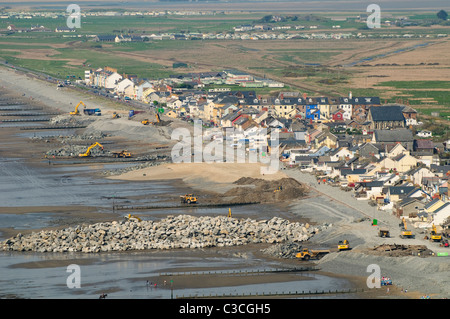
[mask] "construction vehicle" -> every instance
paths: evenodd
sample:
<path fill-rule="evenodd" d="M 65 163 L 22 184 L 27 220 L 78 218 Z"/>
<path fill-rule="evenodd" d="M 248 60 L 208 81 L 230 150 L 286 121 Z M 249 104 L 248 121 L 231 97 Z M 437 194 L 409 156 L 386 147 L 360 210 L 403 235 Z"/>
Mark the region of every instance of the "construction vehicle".
<path fill-rule="evenodd" d="M 350 248 L 350 245 L 348 240 L 342 240 L 344 241 L 339 241 L 338 246 L 338 251 L 342 251 L 351 249 Z"/>
<path fill-rule="evenodd" d="M 386 228 L 380 228 L 379 231 L 379 237 L 385 238 L 383 237 L 389 238 L 390 236 L 390 231 Z"/>
<path fill-rule="evenodd" d="M 120 116 L 117 112 L 113 112 L 112 118 L 114 119 L 119 118 L 120 118 Z"/>
<path fill-rule="evenodd" d="M 136 220 L 140 222 L 142 221 L 140 218 L 134 215 L 129 214 L 125 217 L 129 220 Z"/>
<path fill-rule="evenodd" d="M 414 234 L 413 236 L 412 231 L 407 229 L 407 224 L 405 218 L 402 218 L 402 223 L 400 224 L 401 230 L 400 238 L 414 238 Z"/>
<path fill-rule="evenodd" d="M 79 106 L 82 105 L 85 107 L 87 106 L 81 101 L 76 105 L 76 106 L 74 111 L 69 113 L 71 114 L 69 115 L 80 115 L 80 112 L 78 110 Z"/>
<path fill-rule="evenodd" d="M 85 153 L 80 153 L 79 156 L 82 157 L 89 157 L 91 155 L 91 151 L 94 147 L 99 146 L 103 151 L 103 145 L 101 145 L 101 144 L 97 142 L 95 143 L 90 146 L 89 147 L 86 151 Z"/>
<path fill-rule="evenodd" d="M 433 223 L 431 232 L 430 236 L 430 240 L 436 242 L 440 242 L 442 240 L 442 236 L 441 235 L 437 233 L 436 227 Z"/>
<path fill-rule="evenodd" d="M 127 158 L 131 157 L 131 153 L 126 150 L 123 150 L 119 152 L 113 152 L 113 157 L 120 158 Z"/>
<path fill-rule="evenodd" d="M 194 204 L 198 203 L 197 202 L 197 198 L 192 194 L 188 194 L 180 196 L 181 203 Z"/>
<path fill-rule="evenodd" d="M 101 110 L 99 108 L 91 109 L 86 109 L 86 108 L 83 110 L 84 114 L 89 115 L 94 115 L 101 116 Z"/>
<path fill-rule="evenodd" d="M 331 252 L 330 250 L 314 250 L 307 248 L 302 248 L 304 249 L 300 252 L 296 254 L 296 258 L 297 258 L 308 261 L 308 260 L 313 259 L 319 259 L 325 255 Z"/>
<path fill-rule="evenodd" d="M 160 114 L 156 114 L 156 122 L 150 122 L 149 119 L 145 119 L 142 121 L 140 122 L 144 125 L 149 125 L 151 123 L 153 125 L 159 125 L 161 122 L 159 115 Z"/>

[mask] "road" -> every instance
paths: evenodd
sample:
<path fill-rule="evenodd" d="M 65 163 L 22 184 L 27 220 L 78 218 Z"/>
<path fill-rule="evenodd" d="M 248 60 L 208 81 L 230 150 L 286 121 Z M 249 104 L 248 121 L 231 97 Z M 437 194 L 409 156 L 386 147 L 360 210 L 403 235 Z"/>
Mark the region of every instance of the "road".
<path fill-rule="evenodd" d="M 347 192 L 343 191 L 338 187 L 334 187 L 327 184 L 318 184 L 315 176 L 311 174 L 303 172 L 297 169 L 287 169 L 283 170 L 287 175 L 303 183 L 306 183 L 313 191 L 310 198 L 301 201 L 292 207 L 292 211 L 319 223 L 332 223 L 336 227 L 332 227 L 330 233 L 317 236 L 317 241 L 321 243 L 326 243 L 334 245 L 338 240 L 349 239 L 353 242 L 353 247 L 360 244 L 366 247 L 373 247 L 385 243 L 389 244 L 420 245 L 424 245 L 433 251 L 441 249 L 438 244 L 424 239 L 424 235 L 421 230 L 409 226 L 415 236 L 415 239 L 401 239 L 400 234 L 401 230 L 399 226 L 401 220 L 387 211 L 381 211 L 374 207 L 369 205 L 367 200 L 359 200 L 352 196 L 352 192 Z M 378 231 L 379 227 L 387 227 L 390 231 L 391 238 L 382 239 L 378 237 Z M 372 222 L 375 218 L 379 225 L 377 226 L 372 226 Z"/>

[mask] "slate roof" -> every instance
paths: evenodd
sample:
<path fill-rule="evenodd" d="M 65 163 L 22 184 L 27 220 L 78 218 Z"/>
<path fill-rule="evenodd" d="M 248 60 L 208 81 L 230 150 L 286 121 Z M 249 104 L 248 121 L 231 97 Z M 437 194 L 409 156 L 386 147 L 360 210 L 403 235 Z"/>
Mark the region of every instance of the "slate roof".
<path fill-rule="evenodd" d="M 392 195 L 406 195 L 410 193 L 416 189 L 416 187 L 414 186 L 390 186 L 389 188 L 388 186 L 389 192 Z"/>
<path fill-rule="evenodd" d="M 374 133 L 376 142 L 411 142 L 414 140 L 413 135 L 411 131 L 407 129 L 397 129 L 395 130 L 374 130 Z"/>
<path fill-rule="evenodd" d="M 434 149 L 434 144 L 432 140 L 427 140 L 417 139 L 419 140 L 415 140 L 415 148 L 418 149 Z"/>
<path fill-rule="evenodd" d="M 431 207 L 435 204 L 441 200 L 439 198 L 435 198 L 435 199 L 427 203 L 424 208 L 427 209 Z"/>
<path fill-rule="evenodd" d="M 396 105 L 391 105 L 393 106 L 380 106 L 372 107 L 369 109 L 369 113 L 370 111 L 372 117 L 372 121 L 404 121 L 405 119 L 401 107 Z"/>

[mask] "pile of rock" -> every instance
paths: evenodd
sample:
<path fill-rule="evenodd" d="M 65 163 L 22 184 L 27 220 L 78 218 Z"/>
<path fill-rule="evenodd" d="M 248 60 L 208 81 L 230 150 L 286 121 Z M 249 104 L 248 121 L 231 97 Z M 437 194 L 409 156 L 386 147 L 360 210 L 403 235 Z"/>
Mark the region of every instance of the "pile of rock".
<path fill-rule="evenodd" d="M 57 230 L 34 232 L 28 235 L 19 234 L 0 243 L 0 250 L 48 252 L 82 252 L 86 253 L 116 251 L 155 249 L 195 248 L 233 246 L 254 243 L 266 243 L 299 242 L 308 240 L 314 234 L 321 231 L 320 227 L 307 227 L 303 224 L 276 217 L 269 220 L 240 219 L 225 217 L 210 217 L 206 216 L 196 217 L 188 215 L 168 216 L 168 217 L 159 221 L 144 220 L 139 221 L 132 218 L 120 221 L 106 222 Z"/>
<path fill-rule="evenodd" d="M 89 145 L 66 145 L 60 148 L 48 150 L 46 153 L 47 156 L 64 157 L 78 157 L 80 153 L 85 153 L 89 147 Z M 99 147 L 95 147 L 90 150 L 90 156 L 95 157 L 111 157 L 113 152 L 106 150 Z"/>

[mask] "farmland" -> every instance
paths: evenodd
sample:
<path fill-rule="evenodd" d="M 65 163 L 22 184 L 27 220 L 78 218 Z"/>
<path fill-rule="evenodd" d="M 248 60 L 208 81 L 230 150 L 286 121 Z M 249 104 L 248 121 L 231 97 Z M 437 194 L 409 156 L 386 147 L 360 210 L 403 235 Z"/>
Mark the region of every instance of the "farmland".
<path fill-rule="evenodd" d="M 369 92 L 388 101 L 403 98 L 428 114 L 437 109 L 446 117 L 450 106 L 450 102 L 446 95 L 450 78 L 448 70 L 450 66 L 450 43 L 446 35 L 450 26 L 443 24 L 425 25 L 424 21 L 431 21 L 436 13 L 408 14 L 410 21 L 419 21 L 418 25 L 407 27 L 384 25 L 379 29 L 366 29 L 353 13 L 296 15 L 294 11 L 283 16 L 287 18 L 280 22 L 270 22 L 271 27 L 290 27 L 285 30 L 273 30 L 264 34 L 276 34 L 278 38 L 262 39 L 263 32 L 249 32 L 250 38 L 235 38 L 243 34 L 233 29 L 242 25 L 253 25 L 266 22 L 270 16 L 268 12 L 219 13 L 204 15 L 184 16 L 164 15 L 160 16 L 120 15 L 120 10 L 116 16 L 87 15 L 82 18 L 81 28 L 69 33 L 52 32 L 54 29 L 65 25 L 66 19 L 63 12 L 55 18 L 41 16 L 31 19 L 1 19 L 0 27 L 3 31 L 0 38 L 0 57 L 11 64 L 46 73 L 54 77 L 82 77 L 85 70 L 115 65 L 120 73 L 134 74 L 142 78 L 156 79 L 179 73 L 217 71 L 232 68 L 283 82 L 288 87 L 295 88 L 309 94 L 341 95 L 350 92 Z M 174 40 L 170 38 L 155 40 L 151 38 L 138 42 L 94 42 L 95 35 L 145 35 L 172 34 L 188 35 L 198 40 Z M 7 27 L 12 24 L 18 29 L 32 26 L 44 26 L 50 32 L 8 32 Z M 171 68 L 174 62 L 187 63 L 187 68 Z M 273 92 L 264 89 L 264 94 Z M 312 31 L 311 26 L 318 27 Z"/>

